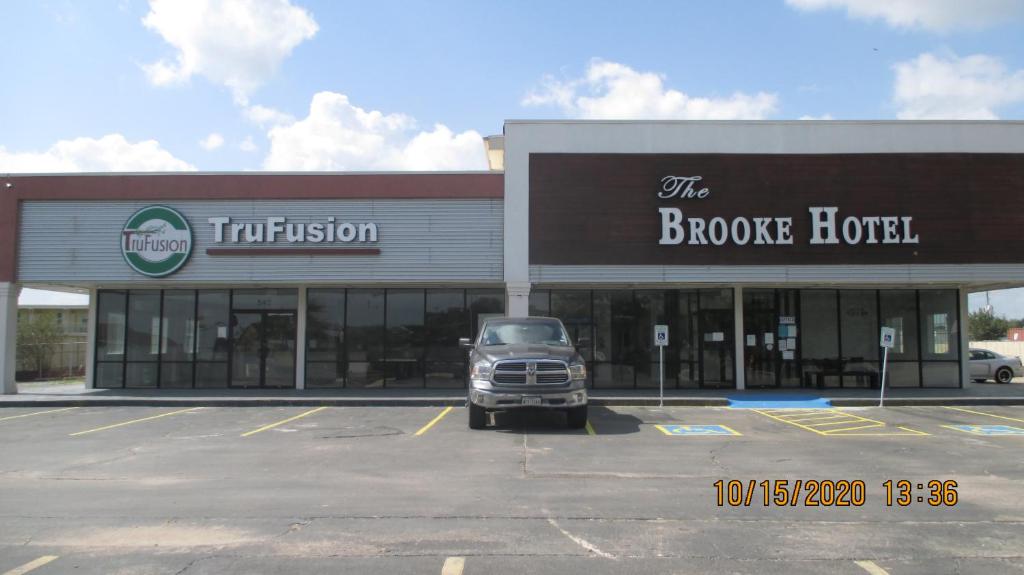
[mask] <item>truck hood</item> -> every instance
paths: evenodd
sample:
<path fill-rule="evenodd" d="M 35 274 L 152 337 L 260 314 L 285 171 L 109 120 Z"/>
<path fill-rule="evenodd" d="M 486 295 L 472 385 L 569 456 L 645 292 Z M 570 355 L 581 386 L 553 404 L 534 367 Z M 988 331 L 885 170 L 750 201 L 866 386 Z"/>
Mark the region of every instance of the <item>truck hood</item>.
<path fill-rule="evenodd" d="M 473 360 L 478 361 L 482 359 L 493 363 L 499 360 L 519 359 L 523 360 L 532 359 L 554 359 L 572 363 L 576 360 L 582 361 L 574 347 L 534 344 L 513 344 L 511 345 L 489 346 L 478 347 L 475 351 Z"/>

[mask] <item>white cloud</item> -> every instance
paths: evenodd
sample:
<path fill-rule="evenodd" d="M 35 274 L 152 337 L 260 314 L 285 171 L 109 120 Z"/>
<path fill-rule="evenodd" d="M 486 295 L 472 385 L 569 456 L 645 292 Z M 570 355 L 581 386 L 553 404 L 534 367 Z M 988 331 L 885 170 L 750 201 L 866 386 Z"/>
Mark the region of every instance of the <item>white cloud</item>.
<path fill-rule="evenodd" d="M 807 115 L 800 116 L 798 119 L 801 120 L 833 120 L 834 118 L 828 113 L 819 116 Z"/>
<path fill-rule="evenodd" d="M 199 141 L 199 146 L 208 151 L 215 150 L 223 146 L 225 140 L 221 134 L 215 132 L 209 134 L 207 137 Z"/>
<path fill-rule="evenodd" d="M 912 60 L 901 62 L 893 66 L 896 75 L 894 89 L 893 102 L 898 108 L 897 116 L 901 119 L 997 119 L 996 109 L 1003 106 L 1024 102 L 1024 70 L 1010 71 L 998 58 L 981 54 L 960 58 L 953 54 L 943 57 L 925 53 Z"/>
<path fill-rule="evenodd" d="M 623 64 L 596 59 L 589 63 L 584 77 L 561 82 L 549 76 L 543 79 L 539 88 L 527 94 L 520 103 L 525 106 L 555 106 L 571 117 L 590 119 L 761 119 L 776 111 L 778 99 L 775 94 L 761 92 L 752 95 L 736 92 L 727 97 L 693 97 L 677 90 L 665 88 L 663 76 L 650 72 L 639 72 Z"/>
<path fill-rule="evenodd" d="M 83 172 L 192 171 L 195 167 L 175 157 L 155 140 L 147 140 L 131 143 L 122 134 L 109 134 L 98 139 L 82 137 L 71 140 L 60 140 L 44 152 L 10 152 L 0 146 L 0 172 L 11 173 Z"/>
<path fill-rule="evenodd" d="M 150 12 L 142 19 L 145 27 L 157 33 L 178 51 L 173 61 L 163 59 L 143 67 L 151 82 L 159 86 L 182 82 L 197 74 L 230 88 L 238 102 L 247 102 L 248 95 L 273 75 L 283 60 L 302 42 L 314 36 L 319 27 L 310 13 L 286 0 L 150 0 Z"/>
<path fill-rule="evenodd" d="M 814 11 L 829 9 L 844 9 L 849 17 L 868 20 L 883 19 L 889 26 L 901 28 L 917 28 L 935 31 L 946 31 L 956 28 L 978 29 L 1019 17 L 1024 13 L 1024 4 L 1019 0 L 786 0 L 786 4 L 799 10 Z"/>
<path fill-rule="evenodd" d="M 293 123 L 296 119 L 291 115 L 272 108 L 260 105 L 253 105 L 244 107 L 243 114 L 249 121 L 261 127 L 273 126 Z"/>
<path fill-rule="evenodd" d="M 271 149 L 264 162 L 266 170 L 483 170 L 487 168 L 481 134 L 471 130 L 456 134 L 444 125 L 435 125 L 433 131 L 416 133 L 414 119 L 404 114 L 368 110 L 352 105 L 344 94 L 322 91 L 312 97 L 308 116 L 290 124 L 274 126 L 268 133 Z"/>
<path fill-rule="evenodd" d="M 244 152 L 253 152 L 257 150 L 257 147 L 253 140 L 251 136 L 247 136 L 243 141 L 239 143 L 239 149 Z"/>

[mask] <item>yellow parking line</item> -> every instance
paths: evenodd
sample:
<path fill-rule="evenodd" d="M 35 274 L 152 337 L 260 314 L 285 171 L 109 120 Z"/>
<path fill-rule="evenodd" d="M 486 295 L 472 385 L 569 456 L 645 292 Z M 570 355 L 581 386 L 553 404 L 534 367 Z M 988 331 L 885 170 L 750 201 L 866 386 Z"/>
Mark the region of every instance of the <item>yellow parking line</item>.
<path fill-rule="evenodd" d="M 865 425 L 845 428 L 832 429 L 822 432 L 828 434 L 838 434 L 844 432 L 857 430 L 862 429 L 884 427 L 884 424 L 880 426 L 876 424 Z"/>
<path fill-rule="evenodd" d="M 116 428 L 132 424 L 161 418 L 169 416 L 201 409 L 201 407 L 193 407 L 191 408 L 183 409 L 162 414 L 138 419 L 126 421 L 115 424 L 105 426 L 86 430 L 69 434 L 71 436 L 77 436 L 100 431 Z"/>
<path fill-rule="evenodd" d="M 441 575 L 462 575 L 465 564 L 465 557 L 447 557 L 442 567 Z"/>
<path fill-rule="evenodd" d="M 37 568 L 47 564 L 57 559 L 58 556 L 47 555 L 38 558 L 30 562 L 5 572 L 1 575 L 22 575 L 36 569 Z"/>
<path fill-rule="evenodd" d="M 662 425 L 655 425 L 655 428 L 662 432 L 663 434 L 671 436 L 672 434 Z"/>
<path fill-rule="evenodd" d="M 808 418 L 788 419 L 790 421 L 798 422 L 823 421 L 839 418 L 847 418 L 846 414 L 832 414 L 825 416 L 816 416 Z"/>
<path fill-rule="evenodd" d="M 9 416 L 0 418 L 0 421 L 4 421 L 8 420 L 21 418 L 44 414 L 61 412 L 71 410 L 78 409 L 78 407 L 69 407 L 65 408 L 41 411 L 18 415 L 13 416 Z"/>
<path fill-rule="evenodd" d="M 589 420 L 586 423 L 585 428 L 589 436 L 590 435 L 597 435 L 596 432 L 591 424 Z"/>
<path fill-rule="evenodd" d="M 957 407 L 947 406 L 943 406 L 947 409 L 956 410 L 979 415 L 983 415 L 991 417 L 1024 423 L 1024 419 L 1014 418 L 1000 415 L 977 411 Z"/>
<path fill-rule="evenodd" d="M 328 408 L 328 406 L 322 406 L 307 411 L 292 417 L 266 425 L 251 431 L 241 434 L 241 437 L 247 437 L 263 431 L 275 428 L 279 426 L 313 414 Z"/>
<path fill-rule="evenodd" d="M 797 423 L 792 422 L 786 419 L 761 410 L 753 409 L 752 411 L 759 413 L 765 416 L 778 421 L 789 424 L 820 435 L 827 435 L 822 432 L 807 426 Z"/>
<path fill-rule="evenodd" d="M 814 424 L 814 427 L 823 427 L 833 425 L 840 425 L 858 422 L 860 420 L 852 420 L 852 421 L 847 418 L 843 418 L 842 420 L 836 421 L 827 422 L 819 423 Z"/>
<path fill-rule="evenodd" d="M 808 419 L 801 414 L 797 417 L 778 415 L 770 411 L 778 412 L 778 410 L 763 410 L 755 409 L 751 410 L 765 416 L 823 436 L 880 436 L 884 435 L 899 436 L 913 435 L 926 436 L 931 434 L 903 427 L 895 426 L 899 429 L 908 433 L 847 433 L 856 430 L 874 428 L 881 429 L 891 427 L 884 422 L 845 412 L 833 408 L 825 410 L 816 410 L 823 415 L 827 413 L 832 415 L 828 418 L 840 418 L 835 421 L 828 421 L 822 420 L 818 423 L 809 423 L 818 417 Z M 821 430 L 815 428 L 835 425 L 854 424 L 861 423 L 867 424 L 852 427 Z"/>
<path fill-rule="evenodd" d="M 448 414 L 453 408 L 452 406 L 448 406 L 437 416 L 417 431 L 413 436 L 419 436 L 425 433 Z"/>

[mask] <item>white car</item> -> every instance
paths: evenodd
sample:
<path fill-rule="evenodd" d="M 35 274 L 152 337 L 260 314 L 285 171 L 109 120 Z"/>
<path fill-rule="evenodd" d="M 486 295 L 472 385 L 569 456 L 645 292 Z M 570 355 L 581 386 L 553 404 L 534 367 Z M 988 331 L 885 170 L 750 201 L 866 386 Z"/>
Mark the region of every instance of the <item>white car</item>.
<path fill-rule="evenodd" d="M 970 377 L 976 382 L 983 382 L 987 380 L 993 380 L 998 383 L 1010 383 L 1013 378 L 1024 376 L 1024 369 L 1020 358 L 1005 356 L 985 349 L 970 349 Z"/>

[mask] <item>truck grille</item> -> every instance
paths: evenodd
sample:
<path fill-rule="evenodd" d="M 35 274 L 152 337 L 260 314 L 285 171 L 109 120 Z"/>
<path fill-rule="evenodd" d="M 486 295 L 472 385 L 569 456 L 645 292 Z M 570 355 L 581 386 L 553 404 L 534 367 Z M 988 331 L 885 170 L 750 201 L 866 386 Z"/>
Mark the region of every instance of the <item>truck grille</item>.
<path fill-rule="evenodd" d="M 536 360 L 524 361 L 516 360 L 514 361 L 500 361 L 496 363 L 493 373 L 493 382 L 500 385 L 528 385 L 532 384 L 549 385 L 558 385 L 568 383 L 570 379 L 569 371 L 565 363 L 557 360 Z"/>

